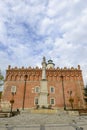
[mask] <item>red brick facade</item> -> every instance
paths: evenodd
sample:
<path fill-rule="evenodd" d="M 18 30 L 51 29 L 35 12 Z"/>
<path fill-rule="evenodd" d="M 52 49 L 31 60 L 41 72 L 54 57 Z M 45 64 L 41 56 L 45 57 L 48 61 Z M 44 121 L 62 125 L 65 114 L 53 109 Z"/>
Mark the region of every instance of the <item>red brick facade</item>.
<path fill-rule="evenodd" d="M 84 86 L 83 82 L 82 71 L 81 72 L 80 67 L 78 64 L 78 68 L 73 68 L 73 67 L 69 69 L 67 68 L 59 69 L 61 68 L 52 68 L 46 69 L 47 84 L 48 90 L 48 104 L 50 104 L 52 99 L 54 100 L 52 106 L 58 108 L 63 108 L 64 106 L 64 100 L 66 108 L 71 108 L 71 105 L 69 101 L 70 97 L 73 99 L 73 108 L 84 108 L 83 91 Z M 11 91 L 11 87 L 14 86 L 16 86 L 16 92 L 14 96 L 14 103 L 13 107 L 16 108 L 23 108 L 23 102 L 24 104 L 24 108 L 32 108 L 36 106 L 35 103 L 35 98 L 38 98 L 39 94 L 40 93 L 35 92 L 35 89 L 37 86 L 40 87 L 41 76 L 42 74 L 42 69 L 37 67 L 35 68 L 30 68 L 32 67 L 27 68 L 21 67 L 23 68 L 16 68 L 18 67 L 12 68 L 9 65 L 6 73 L 5 85 L 3 94 L 2 99 L 4 101 L 10 101 L 12 97 Z M 24 97 L 24 90 L 25 92 L 25 100 Z M 27 76 L 25 80 L 25 75 Z M 53 90 L 50 89 L 53 88 Z"/>

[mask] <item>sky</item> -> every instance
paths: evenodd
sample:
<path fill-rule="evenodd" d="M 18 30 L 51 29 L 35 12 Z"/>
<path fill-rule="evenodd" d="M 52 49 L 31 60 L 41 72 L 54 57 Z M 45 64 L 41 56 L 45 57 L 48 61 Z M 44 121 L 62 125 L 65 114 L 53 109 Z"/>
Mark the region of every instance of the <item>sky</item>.
<path fill-rule="evenodd" d="M 45 56 L 47 60 L 51 59 L 55 62 L 55 67 L 65 68 L 64 67 L 72 68 L 71 67 L 77 68 L 78 64 L 79 65 L 81 66 L 84 82 L 87 83 L 87 0 L 0 0 L 0 68 L 2 72 L 5 76 L 5 71 L 10 64 L 13 67 L 18 66 L 16 67 L 20 67 L 24 66 L 27 67 L 31 66 L 34 67 L 38 66 L 41 67 L 42 57 Z"/>

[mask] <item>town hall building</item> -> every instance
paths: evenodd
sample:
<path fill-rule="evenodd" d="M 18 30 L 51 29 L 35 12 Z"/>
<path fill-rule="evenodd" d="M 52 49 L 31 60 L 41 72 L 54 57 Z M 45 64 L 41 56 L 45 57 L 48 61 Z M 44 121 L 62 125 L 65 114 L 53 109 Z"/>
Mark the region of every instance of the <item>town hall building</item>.
<path fill-rule="evenodd" d="M 55 68 L 55 65 L 52 60 L 48 60 L 48 62 L 47 62 L 45 57 L 43 57 L 42 62 L 42 67 L 40 68 L 36 67 L 34 68 L 30 67 L 26 68 L 22 67 L 23 68 L 16 68 L 18 67 L 13 68 L 9 65 L 7 70 L 6 71 L 6 76 L 5 80 L 4 89 L 2 97 L 2 101 L 8 101 L 10 102 L 12 98 L 14 101 L 13 108 L 16 109 L 25 109 L 36 108 L 37 104 L 39 108 L 43 108 L 43 107 L 47 108 L 50 106 L 55 109 L 76 109 L 83 108 L 85 107 L 83 95 L 83 90 L 84 86 L 82 74 L 82 71 L 79 64 L 77 68 L 70 67 L 72 68 L 63 67 L 65 68 L 58 68 L 60 67 Z"/>

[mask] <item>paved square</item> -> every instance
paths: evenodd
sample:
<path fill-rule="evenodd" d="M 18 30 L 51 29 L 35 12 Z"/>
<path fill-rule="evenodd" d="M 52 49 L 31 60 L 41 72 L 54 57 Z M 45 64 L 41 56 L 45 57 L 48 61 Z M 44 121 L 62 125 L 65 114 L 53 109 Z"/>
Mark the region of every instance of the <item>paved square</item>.
<path fill-rule="evenodd" d="M 22 114 L 13 117 L 7 118 L 0 118 L 0 130 L 83 130 L 79 128 L 82 127 L 83 129 L 84 130 L 87 130 L 87 116 L 71 116 L 67 114 L 61 113 L 63 114 L 33 114 L 26 112 L 24 113 L 20 113 Z"/>

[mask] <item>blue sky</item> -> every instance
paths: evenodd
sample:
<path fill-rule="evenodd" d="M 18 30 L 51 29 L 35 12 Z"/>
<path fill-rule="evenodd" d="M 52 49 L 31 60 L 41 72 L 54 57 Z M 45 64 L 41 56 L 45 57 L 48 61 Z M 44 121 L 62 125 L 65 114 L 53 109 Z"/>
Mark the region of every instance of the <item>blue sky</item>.
<path fill-rule="evenodd" d="M 17 66 L 19 67 L 26 66 L 24 67 L 33 66 L 31 67 L 37 66 L 41 67 L 42 56 L 46 56 L 47 60 L 51 58 L 54 62 L 57 68 L 58 67 L 73 67 L 77 68 L 77 67 L 79 63 L 83 72 L 84 81 L 86 82 L 87 80 L 87 4 L 87 0 L 0 0 L 0 68 L 4 74 L 9 64 L 13 67 Z"/>

